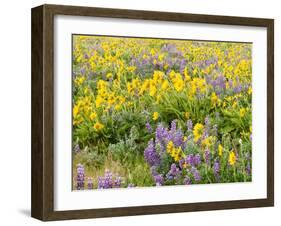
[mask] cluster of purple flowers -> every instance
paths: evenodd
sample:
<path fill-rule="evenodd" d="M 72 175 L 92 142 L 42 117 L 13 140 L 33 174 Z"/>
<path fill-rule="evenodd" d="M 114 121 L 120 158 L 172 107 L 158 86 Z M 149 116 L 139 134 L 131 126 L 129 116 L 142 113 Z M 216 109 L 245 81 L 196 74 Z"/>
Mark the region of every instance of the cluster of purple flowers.
<path fill-rule="evenodd" d="M 212 76 L 208 75 L 206 77 L 206 82 L 210 85 L 211 85 L 214 91 L 217 95 L 219 95 L 223 94 L 228 91 L 228 92 L 232 92 L 236 94 L 246 91 L 247 91 L 250 85 L 250 84 L 243 82 L 245 83 L 241 83 L 239 80 L 239 78 L 237 75 L 236 79 L 235 84 L 232 79 L 228 79 L 221 74 L 214 78 Z M 227 86 L 228 83 L 228 88 L 226 88 Z"/>
<path fill-rule="evenodd" d="M 78 164 L 77 167 L 76 185 L 77 190 L 81 190 L 84 189 L 85 183 L 85 173 L 84 168 L 82 164 Z"/>
<path fill-rule="evenodd" d="M 219 181 L 220 177 L 219 179 L 220 168 L 220 164 L 218 160 L 216 160 L 214 164 L 213 171 L 214 169 L 214 174 L 217 181 Z"/>
<path fill-rule="evenodd" d="M 150 74 L 155 70 L 167 71 L 168 73 L 173 69 L 175 69 L 181 73 L 183 73 L 184 70 L 187 65 L 187 61 L 184 57 L 182 51 L 178 50 L 174 44 L 170 44 L 168 43 L 163 45 L 160 52 L 155 54 L 152 54 L 148 52 L 141 52 L 139 56 L 136 57 L 132 57 L 130 64 L 136 66 L 136 73 L 139 74 L 144 77 L 148 74 Z M 166 56 L 161 60 L 159 60 L 159 55 L 161 54 Z M 145 54 L 146 58 L 142 58 Z"/>
<path fill-rule="evenodd" d="M 122 183 L 122 179 L 121 177 L 117 175 L 113 175 L 109 170 L 106 170 L 104 176 L 102 177 L 98 177 L 98 189 L 102 189 L 115 188 L 120 188 Z"/>
<path fill-rule="evenodd" d="M 177 184 L 192 184 L 192 177 L 194 182 L 199 182 L 201 179 L 200 173 L 197 169 L 201 163 L 201 157 L 199 153 L 195 154 L 187 154 L 182 157 L 178 162 L 176 162 L 170 158 L 169 162 L 170 166 L 169 170 L 165 171 L 162 166 L 164 161 L 167 161 L 167 157 L 169 154 L 167 151 L 167 145 L 172 142 L 175 148 L 179 148 L 185 151 L 188 141 L 189 143 L 192 131 L 192 121 L 188 119 L 187 126 L 187 132 L 190 136 L 186 139 L 184 139 L 185 135 L 181 128 L 177 128 L 176 119 L 171 122 L 170 128 L 165 127 L 161 124 L 158 125 L 155 131 L 155 140 L 151 139 L 149 142 L 147 147 L 144 152 L 144 157 L 147 162 L 151 168 L 151 173 L 153 177 L 154 181 L 157 186 L 164 185 L 167 181 L 168 185 L 172 181 Z M 190 170 L 186 167 L 189 166 Z"/>
<path fill-rule="evenodd" d="M 160 164 L 160 156 L 158 152 L 157 152 L 155 148 L 154 141 L 152 140 L 150 140 L 147 147 L 144 151 L 144 156 L 145 160 L 149 163 L 150 166 L 155 166 Z"/>

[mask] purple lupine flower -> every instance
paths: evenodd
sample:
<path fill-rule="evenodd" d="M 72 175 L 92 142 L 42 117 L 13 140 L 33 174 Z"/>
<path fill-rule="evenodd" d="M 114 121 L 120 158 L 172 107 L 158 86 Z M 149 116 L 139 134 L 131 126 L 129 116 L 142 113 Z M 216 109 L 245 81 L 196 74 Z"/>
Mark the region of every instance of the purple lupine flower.
<path fill-rule="evenodd" d="M 200 164 L 201 163 L 201 159 L 200 154 L 196 154 L 193 159 L 193 165 L 196 166 Z"/>
<path fill-rule="evenodd" d="M 154 176 L 153 176 L 155 184 L 157 185 L 155 186 L 162 186 L 164 183 L 164 179 L 162 175 L 163 174 L 158 174 Z"/>
<path fill-rule="evenodd" d="M 171 128 L 170 130 L 173 134 L 175 132 L 177 128 L 176 121 L 177 120 L 173 120 L 171 123 Z"/>
<path fill-rule="evenodd" d="M 191 172 L 193 176 L 195 181 L 198 182 L 201 180 L 201 176 L 199 170 L 198 172 L 197 168 L 193 167 L 191 168 Z"/>
<path fill-rule="evenodd" d="M 208 149 L 206 149 L 204 153 L 204 155 L 205 161 L 207 165 L 210 165 L 210 150 Z"/>
<path fill-rule="evenodd" d="M 155 140 L 156 146 L 157 144 L 160 148 L 161 152 L 165 152 L 165 147 L 167 142 L 168 132 L 166 128 L 164 128 L 162 124 L 159 124 L 156 129 L 155 134 L 155 138 L 156 136 Z"/>
<path fill-rule="evenodd" d="M 184 167 L 185 159 L 180 159 L 179 161 L 179 165 L 182 170 Z"/>
<path fill-rule="evenodd" d="M 112 173 L 108 170 L 105 170 L 105 174 L 104 177 L 98 177 L 98 189 L 105 189 L 112 188 L 113 186 L 113 180 L 112 176 L 113 177 Z"/>
<path fill-rule="evenodd" d="M 187 122 L 187 125 L 188 131 L 192 131 L 193 129 L 193 124 L 191 119 L 190 118 Z"/>
<path fill-rule="evenodd" d="M 241 86 L 243 85 L 239 84 L 235 87 L 234 87 L 233 91 L 235 92 L 233 93 L 237 93 L 236 94 L 241 92 L 243 87 Z"/>
<path fill-rule="evenodd" d="M 153 140 L 151 139 L 148 144 L 148 145 L 144 151 L 144 156 L 145 160 L 149 163 L 150 166 L 155 166 L 160 164 L 160 157 L 155 148 Z"/>
<path fill-rule="evenodd" d="M 148 121 L 145 125 L 149 133 L 153 133 L 151 132 L 153 131 L 151 126 L 149 122 Z"/>
<path fill-rule="evenodd" d="M 179 168 L 177 167 L 175 163 L 173 163 L 170 167 L 170 169 L 166 176 L 167 179 L 170 180 L 178 180 L 181 174 L 181 172 Z"/>
<path fill-rule="evenodd" d="M 152 166 L 150 169 L 152 175 L 154 176 L 158 174 L 157 170 L 157 166 Z"/>
<path fill-rule="evenodd" d="M 170 175 L 174 177 L 177 176 L 180 171 L 178 167 L 177 167 L 175 163 L 173 163 L 170 168 L 170 172 L 169 170 L 168 175 Z"/>
<path fill-rule="evenodd" d="M 86 71 L 85 67 L 84 69 L 83 67 L 80 71 L 81 74 L 84 75 Z"/>
<path fill-rule="evenodd" d="M 80 190 L 84 189 L 85 181 L 85 175 L 84 168 L 82 164 L 78 164 L 77 166 L 77 170 L 76 183 L 77 190 Z"/>
<path fill-rule="evenodd" d="M 119 188 L 121 187 L 122 179 L 120 176 L 116 176 L 115 180 L 114 181 L 114 187 Z"/>
<path fill-rule="evenodd" d="M 93 189 L 93 181 L 91 177 L 88 177 L 87 182 L 87 188 L 89 189 Z"/>
<path fill-rule="evenodd" d="M 190 177 L 188 176 L 186 176 L 183 181 L 184 184 L 187 185 L 188 185 L 192 183 Z"/>
<path fill-rule="evenodd" d="M 156 139 L 160 141 L 161 142 L 165 140 L 168 136 L 168 130 L 161 124 L 159 124 L 156 129 L 155 133 Z"/>
<path fill-rule="evenodd" d="M 220 165 L 218 160 L 216 160 L 213 167 L 215 177 L 218 182 L 219 178 Z"/>
<path fill-rule="evenodd" d="M 121 187 L 122 182 L 122 178 L 120 176 L 116 175 L 114 176 L 107 168 L 103 177 L 98 177 L 98 189 L 104 189 L 113 188 L 117 188 Z"/>
<path fill-rule="evenodd" d="M 194 167 L 200 164 L 201 163 L 201 159 L 200 154 L 195 154 L 197 155 L 192 154 L 188 154 L 190 155 L 187 155 L 185 159 L 185 163 Z"/>
<path fill-rule="evenodd" d="M 173 136 L 173 140 L 172 138 L 174 144 L 178 147 L 182 145 L 183 143 L 183 133 L 180 128 L 179 130 L 178 128 L 178 130 L 174 132 Z"/>
<path fill-rule="evenodd" d="M 186 60 L 184 59 L 183 58 L 180 62 L 180 64 L 179 68 L 181 75 L 183 73 L 186 65 Z"/>
<path fill-rule="evenodd" d="M 135 185 L 131 183 L 129 183 L 127 187 L 127 188 L 131 188 L 135 187 Z"/>
<path fill-rule="evenodd" d="M 189 165 L 193 166 L 194 165 L 193 160 L 193 154 L 190 154 L 186 156 L 185 161 L 186 164 Z"/>

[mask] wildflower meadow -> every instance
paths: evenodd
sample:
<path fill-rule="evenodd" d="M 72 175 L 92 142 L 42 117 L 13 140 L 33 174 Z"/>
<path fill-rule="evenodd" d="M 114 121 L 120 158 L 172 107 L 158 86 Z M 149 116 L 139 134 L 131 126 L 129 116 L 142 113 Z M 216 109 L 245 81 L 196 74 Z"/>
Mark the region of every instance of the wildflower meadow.
<path fill-rule="evenodd" d="M 73 116 L 73 190 L 94 189 L 123 188 L 176 185 L 189 186 L 196 184 L 247 182 L 251 181 L 252 155 L 251 139 L 252 125 L 252 43 L 242 43 L 184 40 L 73 35 L 72 60 L 73 92 L 72 96 Z"/>

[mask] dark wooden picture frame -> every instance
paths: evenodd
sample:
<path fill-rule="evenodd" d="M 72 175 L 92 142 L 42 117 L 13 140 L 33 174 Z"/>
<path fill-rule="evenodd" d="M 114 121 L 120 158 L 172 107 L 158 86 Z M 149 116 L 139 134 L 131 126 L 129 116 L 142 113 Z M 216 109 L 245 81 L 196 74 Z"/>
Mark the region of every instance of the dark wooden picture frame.
<path fill-rule="evenodd" d="M 258 207 L 274 206 L 274 19 L 268 19 L 237 17 L 204 15 L 146 11 L 127 10 L 121 9 L 97 8 L 69 6 L 51 5 L 43 5 L 32 9 L 32 117 L 32 188 L 31 213 L 32 217 L 45 221 L 56 220 L 91 218 L 135 215 L 168 213 L 194 211 Z M 53 141 L 54 127 L 54 48 L 54 15 L 88 16 L 164 21 L 188 22 L 214 24 L 233 25 L 263 27 L 267 28 L 267 198 L 263 199 L 255 199 L 232 201 L 205 202 L 203 203 L 184 203 L 164 205 L 114 208 L 90 209 L 84 210 L 54 211 L 54 145 Z"/>

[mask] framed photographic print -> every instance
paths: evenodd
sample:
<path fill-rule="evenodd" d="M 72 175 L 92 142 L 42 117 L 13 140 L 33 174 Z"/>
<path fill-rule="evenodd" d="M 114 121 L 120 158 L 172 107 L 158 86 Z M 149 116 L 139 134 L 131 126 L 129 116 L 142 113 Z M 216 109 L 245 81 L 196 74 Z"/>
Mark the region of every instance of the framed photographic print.
<path fill-rule="evenodd" d="M 98 8 L 51 5 L 43 5 L 32 9 L 32 216 L 45 221 L 54 220 L 106 217 L 133 215 L 272 206 L 274 204 L 274 19 L 251 18 Z"/>

